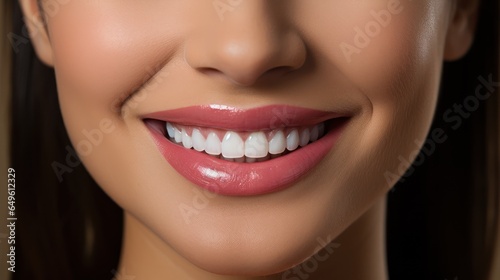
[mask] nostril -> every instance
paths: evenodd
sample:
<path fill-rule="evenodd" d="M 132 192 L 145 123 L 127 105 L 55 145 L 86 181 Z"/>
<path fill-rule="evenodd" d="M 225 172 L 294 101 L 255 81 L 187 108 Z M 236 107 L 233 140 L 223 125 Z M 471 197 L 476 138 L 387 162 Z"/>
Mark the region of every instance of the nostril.
<path fill-rule="evenodd" d="M 228 77 L 232 82 L 237 84 L 241 86 L 250 86 L 267 82 L 271 81 L 275 81 L 275 80 L 280 78 L 290 72 L 294 70 L 294 68 L 289 66 L 280 66 L 264 71 L 259 75 L 256 73 L 252 75 L 240 75 L 242 76 L 233 75 L 232 77 Z M 216 74 L 219 74 L 224 75 L 220 72 Z M 215 71 L 219 72 L 216 69 Z"/>
<path fill-rule="evenodd" d="M 278 75 L 285 74 L 294 70 L 294 67 L 288 66 L 278 66 L 280 67 L 276 67 L 268 70 L 262 75 Z"/>
<path fill-rule="evenodd" d="M 203 74 L 206 75 L 210 76 L 214 76 L 223 75 L 223 73 L 219 70 L 215 68 L 207 67 L 202 67 L 198 68 L 198 71 Z"/>
<path fill-rule="evenodd" d="M 307 48 L 300 35 L 290 30 L 278 30 L 275 22 L 269 22 L 269 28 L 262 28 L 261 24 L 256 27 L 248 27 L 248 25 L 241 25 L 245 21 L 238 21 L 235 26 L 228 26 L 224 36 L 217 35 L 220 29 L 208 29 L 203 33 L 193 35 L 184 45 L 184 59 L 190 67 L 200 73 L 219 80 L 220 75 L 225 80 L 240 86 L 253 86 L 262 79 L 270 82 L 271 78 L 277 78 L 299 69 L 305 64 L 307 57 Z"/>

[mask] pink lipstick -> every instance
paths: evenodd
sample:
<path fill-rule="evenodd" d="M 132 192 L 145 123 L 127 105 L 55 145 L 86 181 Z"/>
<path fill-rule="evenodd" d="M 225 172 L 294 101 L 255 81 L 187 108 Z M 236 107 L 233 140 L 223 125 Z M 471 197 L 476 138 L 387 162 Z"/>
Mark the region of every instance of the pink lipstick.
<path fill-rule="evenodd" d="M 281 190 L 291 186 L 317 165 L 333 147 L 349 118 L 348 114 L 315 110 L 285 105 L 273 105 L 249 109 L 242 109 L 219 105 L 210 105 L 206 106 L 195 106 L 153 113 L 142 116 L 160 152 L 168 162 L 177 172 L 196 185 L 218 194 L 232 196 L 247 196 L 264 194 Z"/>

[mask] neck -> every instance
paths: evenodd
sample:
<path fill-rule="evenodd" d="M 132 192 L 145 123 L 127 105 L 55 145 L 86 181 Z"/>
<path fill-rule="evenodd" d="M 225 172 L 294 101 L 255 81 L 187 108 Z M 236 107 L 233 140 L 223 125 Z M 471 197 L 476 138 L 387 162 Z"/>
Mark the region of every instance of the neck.
<path fill-rule="evenodd" d="M 198 268 L 186 260 L 133 216 L 126 212 L 124 216 L 124 238 L 120 263 L 118 271 L 115 276 L 118 279 L 127 279 L 127 276 L 132 276 L 142 279 L 195 279 L 218 280 L 253 280 L 264 279 L 275 280 L 329 279 L 333 276 L 337 279 L 347 279 L 360 280 L 369 279 L 378 280 L 387 279 L 385 249 L 385 207 L 386 201 L 384 197 L 376 203 L 337 238 L 331 242 L 332 246 L 327 246 L 306 262 L 283 273 L 262 277 L 244 277 L 217 275 Z"/>

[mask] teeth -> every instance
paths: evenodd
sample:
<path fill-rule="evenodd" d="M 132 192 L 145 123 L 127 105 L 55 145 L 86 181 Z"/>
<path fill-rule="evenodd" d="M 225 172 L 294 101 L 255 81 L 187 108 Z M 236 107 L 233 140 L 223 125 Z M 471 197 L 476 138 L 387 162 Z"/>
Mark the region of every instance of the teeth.
<path fill-rule="evenodd" d="M 270 154 L 269 154 L 266 156 L 261 158 L 257 158 L 256 161 L 257 162 L 261 162 L 266 161 L 270 159 Z"/>
<path fill-rule="evenodd" d="M 171 123 L 167 122 L 166 125 L 167 132 L 169 137 L 172 138 L 174 138 L 175 134 L 175 130 Z"/>
<path fill-rule="evenodd" d="M 304 129 L 300 135 L 300 146 L 302 147 L 308 144 L 309 140 L 310 140 L 310 136 L 309 129 Z"/>
<path fill-rule="evenodd" d="M 314 126 L 311 130 L 310 137 L 310 141 L 312 142 L 317 140 L 319 135 L 318 136 L 319 132 L 318 126 Z"/>
<path fill-rule="evenodd" d="M 278 130 L 272 138 L 269 143 L 269 153 L 275 155 L 275 154 L 279 154 L 285 151 L 286 145 L 286 140 L 284 134 L 282 130 Z"/>
<path fill-rule="evenodd" d="M 245 157 L 245 162 L 247 163 L 251 163 L 256 162 L 257 159 L 255 158 Z"/>
<path fill-rule="evenodd" d="M 282 156 L 287 153 L 286 150 L 293 151 L 310 143 L 315 141 L 324 135 L 325 131 L 324 122 L 311 127 L 296 128 L 288 130 L 280 129 L 266 132 L 262 131 L 243 133 L 246 137 L 244 141 L 240 133 L 233 131 L 226 131 L 222 140 L 219 139 L 220 131 L 208 130 L 206 139 L 202 133 L 203 128 L 192 128 L 192 130 L 184 126 L 179 127 L 168 122 L 166 124 L 166 132 L 169 138 L 174 142 L 180 144 L 188 149 L 192 148 L 199 152 L 204 152 L 216 158 L 239 163 L 251 163 L 264 161 Z M 192 131 L 190 136 L 187 131 Z"/>
<path fill-rule="evenodd" d="M 245 157 L 241 157 L 239 158 L 234 158 L 234 162 L 238 162 L 241 163 L 245 162 Z"/>
<path fill-rule="evenodd" d="M 318 126 L 318 131 L 320 132 L 318 132 L 320 136 L 320 137 L 324 135 L 325 129 L 325 125 L 324 123 L 320 123 Z"/>
<path fill-rule="evenodd" d="M 184 147 L 190 149 L 192 146 L 192 140 L 191 138 L 187 133 L 185 129 L 182 129 L 182 143 Z"/>
<path fill-rule="evenodd" d="M 220 157 L 220 158 L 225 160 L 228 161 L 233 162 L 236 160 L 233 158 L 227 158 L 223 156 Z"/>
<path fill-rule="evenodd" d="M 176 143 L 178 143 L 182 142 L 182 135 L 181 131 L 176 128 L 174 128 L 174 139 Z"/>
<path fill-rule="evenodd" d="M 221 142 L 215 132 L 210 132 L 206 140 L 206 146 L 205 151 L 207 154 L 214 155 L 220 155 L 221 153 Z"/>
<path fill-rule="evenodd" d="M 263 132 L 254 132 L 249 135 L 249 136 L 245 142 L 245 156 L 251 158 L 260 158 L 265 157 L 268 153 L 269 147 L 269 143 L 266 136 Z"/>
<path fill-rule="evenodd" d="M 244 150 L 244 143 L 238 133 L 230 131 L 228 131 L 225 135 L 221 145 L 222 155 L 227 158 L 241 158 L 245 155 Z"/>
<path fill-rule="evenodd" d="M 195 150 L 200 151 L 200 152 L 205 150 L 206 141 L 204 137 L 198 129 L 193 129 L 192 135 L 193 147 Z"/>
<path fill-rule="evenodd" d="M 286 140 L 287 148 L 290 151 L 292 151 L 298 148 L 299 144 L 299 134 L 297 129 L 293 129 L 288 135 Z"/>

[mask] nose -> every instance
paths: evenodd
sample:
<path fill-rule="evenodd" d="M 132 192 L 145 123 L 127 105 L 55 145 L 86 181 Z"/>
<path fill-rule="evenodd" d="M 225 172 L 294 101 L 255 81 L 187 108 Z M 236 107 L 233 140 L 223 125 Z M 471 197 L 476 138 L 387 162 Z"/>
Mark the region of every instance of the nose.
<path fill-rule="evenodd" d="M 202 23 L 203 27 L 194 35 L 186 41 L 184 53 L 186 62 L 195 70 L 205 75 L 214 75 L 221 76 L 232 83 L 244 86 L 250 86 L 267 77 L 283 75 L 302 67 L 306 59 L 306 47 L 301 37 L 287 22 L 276 7 L 271 7 L 275 1 L 259 0 L 242 1 L 240 6 L 225 17 L 223 21 L 218 18 L 209 23 Z"/>

